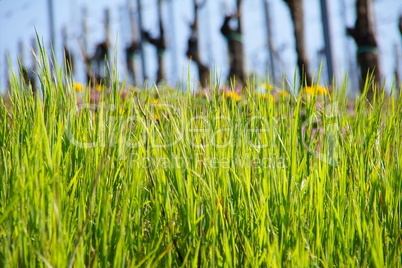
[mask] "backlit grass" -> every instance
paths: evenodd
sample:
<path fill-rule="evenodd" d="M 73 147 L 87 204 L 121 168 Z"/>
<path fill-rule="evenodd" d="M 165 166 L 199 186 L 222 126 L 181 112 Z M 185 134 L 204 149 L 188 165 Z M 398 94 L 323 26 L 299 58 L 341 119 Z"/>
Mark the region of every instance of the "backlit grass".
<path fill-rule="evenodd" d="M 237 266 L 293 267 L 320 266 L 401 267 L 402 232 L 401 220 L 402 196 L 401 142 L 402 102 L 397 98 L 380 98 L 370 107 L 364 99 L 356 101 L 351 109 L 341 87 L 335 89 L 339 94 L 320 96 L 297 95 L 274 99 L 255 92 L 258 82 L 251 83 L 238 95 L 215 91 L 206 96 L 196 96 L 190 92 L 179 92 L 162 88 L 142 91 L 130 90 L 122 94 L 122 86 L 114 81 L 108 92 L 99 93 L 95 101 L 88 88 L 76 93 L 73 84 L 65 81 L 62 73 L 53 74 L 43 65 L 40 77 L 44 91 L 43 100 L 35 96 L 14 77 L 11 82 L 10 98 L 1 100 L 0 113 L 0 266 L 15 267 L 47 266 L 51 267 L 142 266 L 151 267 L 182 266 L 186 267 Z"/>

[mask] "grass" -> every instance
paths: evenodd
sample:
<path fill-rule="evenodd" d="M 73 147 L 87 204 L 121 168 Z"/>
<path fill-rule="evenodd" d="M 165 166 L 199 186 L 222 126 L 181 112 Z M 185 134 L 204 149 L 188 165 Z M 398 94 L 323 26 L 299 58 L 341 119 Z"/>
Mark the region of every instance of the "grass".
<path fill-rule="evenodd" d="M 382 267 L 401 267 L 402 229 L 402 196 L 401 141 L 402 103 L 399 98 L 378 98 L 370 108 L 364 99 L 357 99 L 352 112 L 348 111 L 343 85 L 332 96 L 307 98 L 301 95 L 274 101 L 253 91 L 257 83 L 250 83 L 239 99 L 217 92 L 204 98 L 191 93 L 160 89 L 129 93 L 125 99 L 121 98 L 121 87 L 114 78 L 109 94 L 104 93 L 96 103 L 90 104 L 90 90 L 84 90 L 77 95 L 61 71 L 52 74 L 43 59 L 40 77 L 44 92 L 43 100 L 29 93 L 16 77 L 12 78 L 9 101 L 2 98 L 0 108 L 0 257 L 1 267 L 34 266 L 63 267 L 129 266 L 134 267 L 194 266 L 331 267 L 335 266 Z"/>

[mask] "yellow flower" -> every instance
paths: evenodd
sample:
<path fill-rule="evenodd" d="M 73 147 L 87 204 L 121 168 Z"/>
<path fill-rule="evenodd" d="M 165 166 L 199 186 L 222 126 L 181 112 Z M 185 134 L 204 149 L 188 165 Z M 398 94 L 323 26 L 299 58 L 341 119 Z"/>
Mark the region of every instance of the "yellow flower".
<path fill-rule="evenodd" d="M 277 93 L 277 95 L 281 98 L 286 98 L 290 97 L 290 95 L 288 91 L 284 90 L 279 90 Z"/>
<path fill-rule="evenodd" d="M 272 94 L 268 93 L 263 93 L 262 95 L 261 93 L 261 98 L 266 99 L 270 101 L 274 101 L 274 96 Z"/>
<path fill-rule="evenodd" d="M 319 96 L 328 95 L 328 91 L 325 87 L 321 86 L 307 86 L 302 89 L 302 92 L 308 94 L 312 96 L 317 95 Z"/>
<path fill-rule="evenodd" d="M 152 99 L 150 102 L 150 104 L 158 104 L 159 102 L 159 100 L 157 99 Z"/>
<path fill-rule="evenodd" d="M 104 86 L 102 85 L 98 85 L 100 84 L 96 85 L 95 89 L 99 92 L 102 92 L 104 90 Z"/>
<path fill-rule="evenodd" d="M 152 117 L 153 120 L 158 121 L 161 119 L 160 115 L 156 114 L 155 113 Z"/>
<path fill-rule="evenodd" d="M 164 106 L 163 104 L 159 104 L 159 99 L 152 99 L 150 102 L 150 104 L 151 108 L 156 109 L 154 110 L 158 111 L 162 110 Z"/>
<path fill-rule="evenodd" d="M 73 88 L 76 92 L 80 92 L 84 89 L 84 85 L 80 83 L 73 83 Z"/>
<path fill-rule="evenodd" d="M 274 86 L 270 84 L 264 83 L 262 83 L 262 87 L 267 91 L 269 91 L 274 89 Z"/>
<path fill-rule="evenodd" d="M 302 92 L 307 94 L 314 95 L 315 95 L 315 89 L 313 87 L 307 86 L 308 87 L 303 87 Z"/>
<path fill-rule="evenodd" d="M 241 100 L 241 96 L 238 93 L 234 92 L 225 92 L 225 95 L 224 95 L 226 99 L 232 99 L 236 102 L 239 102 Z"/>

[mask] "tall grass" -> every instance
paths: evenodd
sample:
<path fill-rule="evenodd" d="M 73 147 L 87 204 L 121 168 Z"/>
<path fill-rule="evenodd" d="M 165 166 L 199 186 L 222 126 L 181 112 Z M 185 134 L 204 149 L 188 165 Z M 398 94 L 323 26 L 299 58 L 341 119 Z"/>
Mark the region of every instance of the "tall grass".
<path fill-rule="evenodd" d="M 14 267 L 47 266 L 51 267 L 140 266 L 229 266 L 322 266 L 401 267 L 402 225 L 401 213 L 402 203 L 401 140 L 402 104 L 400 99 L 379 97 L 370 108 L 364 100 L 356 100 L 353 112 L 347 111 L 344 87 L 337 89 L 340 93 L 323 99 L 295 96 L 275 103 L 252 92 L 256 82 L 251 83 L 239 102 L 218 92 L 204 99 L 193 94 L 160 89 L 133 93 L 124 101 L 120 96 L 121 87 L 114 78 L 109 95 L 104 93 L 97 104 L 90 104 L 89 92 L 82 93 L 82 105 L 77 105 L 77 96 L 60 71 L 55 74 L 50 72 L 43 57 L 40 77 L 43 88 L 43 100 L 33 95 L 14 77 L 11 83 L 9 103 L 2 99 L 0 110 L 0 266 Z"/>

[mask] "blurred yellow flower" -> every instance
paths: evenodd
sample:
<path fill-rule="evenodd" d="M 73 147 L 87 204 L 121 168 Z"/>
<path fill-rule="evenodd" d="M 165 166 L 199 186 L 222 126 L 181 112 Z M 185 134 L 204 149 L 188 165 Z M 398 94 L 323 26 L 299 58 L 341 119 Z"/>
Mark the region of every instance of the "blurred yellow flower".
<path fill-rule="evenodd" d="M 281 98 L 286 98 L 290 97 L 290 95 L 288 91 L 284 90 L 279 90 L 277 93 L 277 95 Z"/>
<path fill-rule="evenodd" d="M 157 99 L 152 99 L 150 102 L 150 104 L 158 104 L 159 102 L 159 100 Z"/>
<path fill-rule="evenodd" d="M 239 102 L 241 100 L 241 96 L 238 93 L 234 92 L 225 92 L 225 95 L 224 95 L 226 99 L 231 99 L 235 101 L 235 102 Z"/>
<path fill-rule="evenodd" d="M 99 85 L 99 84 L 95 86 L 95 88 L 98 92 L 102 92 L 104 90 L 104 86 L 103 85 Z"/>
<path fill-rule="evenodd" d="M 325 87 L 316 85 L 318 86 L 309 86 L 303 87 L 302 92 L 308 94 L 312 96 L 317 95 L 319 96 L 328 95 L 328 91 Z"/>
<path fill-rule="evenodd" d="M 155 113 L 152 117 L 153 120 L 158 121 L 161 119 L 160 115 L 156 114 Z"/>
<path fill-rule="evenodd" d="M 80 92 L 84 89 L 84 85 L 80 83 L 73 83 L 73 88 L 76 92 Z"/>
<path fill-rule="evenodd" d="M 317 89 L 318 94 L 321 95 L 329 95 L 329 93 L 328 89 L 322 86 L 318 86 Z"/>
<path fill-rule="evenodd" d="M 264 83 L 262 83 L 263 90 L 264 89 L 267 91 L 273 90 L 274 88 L 274 86 L 270 84 Z"/>
<path fill-rule="evenodd" d="M 264 99 L 266 99 L 270 101 L 274 101 L 274 96 L 272 94 L 268 93 L 263 93 L 262 95 L 261 93 L 261 98 Z"/>

